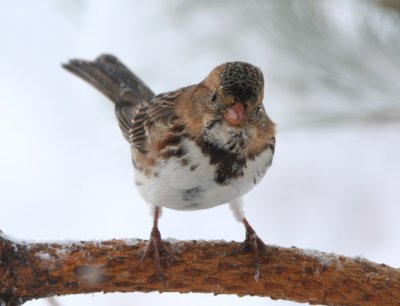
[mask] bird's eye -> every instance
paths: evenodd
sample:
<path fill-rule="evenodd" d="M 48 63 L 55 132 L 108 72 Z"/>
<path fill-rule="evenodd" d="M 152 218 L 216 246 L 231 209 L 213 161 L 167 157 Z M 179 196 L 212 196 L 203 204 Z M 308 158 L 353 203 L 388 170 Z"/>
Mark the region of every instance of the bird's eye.
<path fill-rule="evenodd" d="M 259 116 L 263 114 L 262 106 L 261 108 L 260 106 L 256 108 L 255 111 L 256 116 Z"/>
<path fill-rule="evenodd" d="M 216 92 L 215 92 L 211 95 L 210 100 L 211 102 L 215 102 L 217 100 L 218 96 Z"/>

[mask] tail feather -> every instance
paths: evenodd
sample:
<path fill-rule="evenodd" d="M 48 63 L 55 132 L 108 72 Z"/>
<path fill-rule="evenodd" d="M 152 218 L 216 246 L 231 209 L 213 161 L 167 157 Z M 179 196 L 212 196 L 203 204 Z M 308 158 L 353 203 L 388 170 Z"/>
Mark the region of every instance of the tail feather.
<path fill-rule="evenodd" d="M 154 96 L 154 93 L 136 76 L 123 64 L 115 57 L 111 55 L 104 54 L 100 56 L 94 61 L 76 60 L 78 59 L 70 60 L 67 64 L 63 64 L 63 67 L 94 86 L 115 103 L 126 102 L 130 104 L 136 104 L 145 99 L 148 99 Z"/>
<path fill-rule="evenodd" d="M 131 127 L 136 105 L 144 100 L 150 99 L 155 95 L 148 87 L 123 64 L 115 57 L 105 54 L 100 56 L 94 61 L 89 61 L 72 59 L 68 63 L 61 65 L 67 70 L 86 81 L 97 89 L 114 102 L 116 113 L 120 127 L 126 139 L 129 138 L 128 134 Z"/>

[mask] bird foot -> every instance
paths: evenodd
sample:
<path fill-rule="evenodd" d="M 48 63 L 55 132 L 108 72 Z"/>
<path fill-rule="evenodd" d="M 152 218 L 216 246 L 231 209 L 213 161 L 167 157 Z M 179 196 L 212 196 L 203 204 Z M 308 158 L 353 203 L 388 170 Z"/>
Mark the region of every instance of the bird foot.
<path fill-rule="evenodd" d="M 151 230 L 150 238 L 145 247 L 143 253 L 141 257 L 141 261 L 143 262 L 145 258 L 149 257 L 153 252 L 155 265 L 157 270 L 159 279 L 163 282 L 164 289 L 166 287 L 164 273 L 163 275 L 161 264 L 161 256 L 163 252 L 166 256 L 166 262 L 168 266 L 169 261 L 174 261 L 176 258 L 170 250 L 166 245 L 162 239 L 160 232 L 157 227 L 153 227 L 152 232 Z"/>
<path fill-rule="evenodd" d="M 260 256 L 267 256 L 266 246 L 264 242 L 259 238 L 253 228 L 249 224 L 245 218 L 243 222 L 246 228 L 246 237 L 244 241 L 240 244 L 236 251 L 236 255 L 240 252 L 246 251 L 252 249 L 254 256 L 255 278 L 256 281 L 258 281 L 260 276 Z"/>

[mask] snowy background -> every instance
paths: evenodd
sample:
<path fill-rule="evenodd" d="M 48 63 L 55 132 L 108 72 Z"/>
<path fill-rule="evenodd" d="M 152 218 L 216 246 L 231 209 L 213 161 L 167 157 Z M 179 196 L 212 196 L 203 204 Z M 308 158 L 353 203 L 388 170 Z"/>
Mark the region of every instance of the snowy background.
<path fill-rule="evenodd" d="M 264 72 L 266 81 L 265 106 L 270 116 L 278 125 L 277 148 L 273 165 L 260 185 L 245 197 L 247 218 L 267 244 L 315 249 L 350 256 L 362 256 L 373 261 L 400 268 L 400 11 L 396 1 L 385 0 L 265 1 L 148 1 L 64 0 L 12 1 L 0 0 L 0 230 L 5 233 L 26 240 L 104 239 L 132 237 L 148 239 L 152 222 L 146 206 L 134 188 L 129 149 L 118 129 L 111 104 L 95 90 L 62 69 L 60 64 L 71 58 L 93 59 L 103 52 L 114 53 L 157 93 L 198 82 L 216 65 L 229 60 L 244 60 L 259 66 Z M 162 235 L 179 239 L 220 239 L 241 241 L 244 237 L 243 226 L 234 220 L 227 206 L 196 212 L 165 211 L 159 225 Z M 249 305 L 296 305 L 296 303 L 254 297 L 218 296 L 203 294 L 101 294 L 61 297 L 57 301 L 62 305 Z M 27 306 L 49 305 L 46 300 L 27 302 Z"/>

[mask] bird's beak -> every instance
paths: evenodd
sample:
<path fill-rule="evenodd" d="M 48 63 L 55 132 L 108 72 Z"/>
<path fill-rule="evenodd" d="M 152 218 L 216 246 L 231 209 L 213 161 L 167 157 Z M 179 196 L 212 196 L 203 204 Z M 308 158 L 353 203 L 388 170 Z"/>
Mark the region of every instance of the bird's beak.
<path fill-rule="evenodd" d="M 243 122 L 245 115 L 245 111 L 244 107 L 242 103 L 235 103 L 232 105 L 228 106 L 224 113 L 224 117 L 226 121 L 233 125 L 239 125 Z"/>

